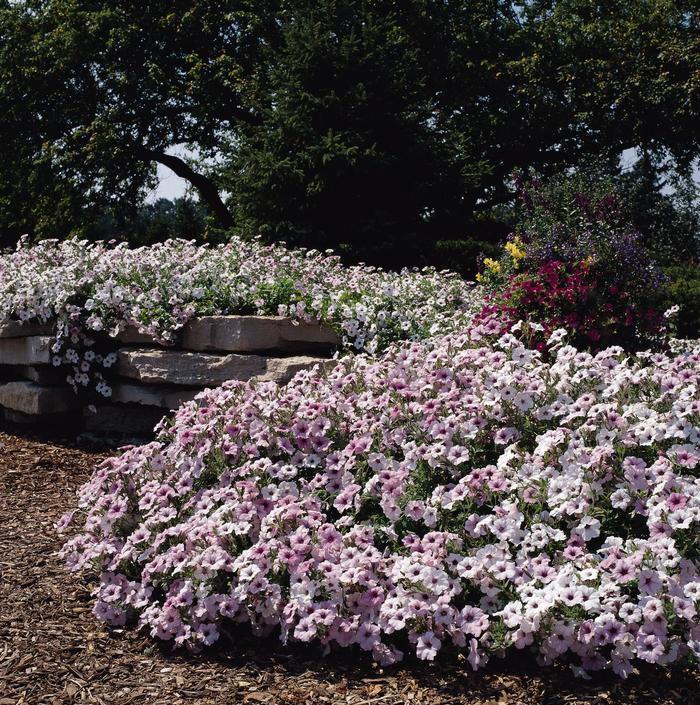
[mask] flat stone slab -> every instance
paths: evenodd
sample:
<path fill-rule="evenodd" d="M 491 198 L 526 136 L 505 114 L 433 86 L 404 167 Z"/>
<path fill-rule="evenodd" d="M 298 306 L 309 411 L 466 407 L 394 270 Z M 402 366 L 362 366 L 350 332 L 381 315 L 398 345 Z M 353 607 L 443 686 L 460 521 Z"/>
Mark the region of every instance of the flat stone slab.
<path fill-rule="evenodd" d="M 106 405 L 98 407 L 84 408 L 83 415 L 85 428 L 89 431 L 104 433 L 116 433 L 126 435 L 135 434 L 152 435 L 154 428 L 164 415 L 163 411 L 154 407 L 136 407 L 117 405 Z"/>
<path fill-rule="evenodd" d="M 53 338 L 49 336 L 30 336 L 28 337 L 0 338 L 0 364 L 5 365 L 28 365 L 26 366 L 49 364 L 52 356 L 51 349 Z"/>
<path fill-rule="evenodd" d="M 156 385 L 146 385 L 123 383 L 119 383 L 112 386 L 111 402 L 120 403 L 130 403 L 170 410 L 176 409 L 184 403 L 193 399 L 202 389 L 185 390 L 175 387 Z"/>
<path fill-rule="evenodd" d="M 29 381 L 16 381 L 0 385 L 0 406 L 27 414 L 32 414 L 36 415 L 61 413 L 75 409 L 79 406 L 79 400 L 69 387 L 43 387 Z"/>
<path fill-rule="evenodd" d="M 16 410 L 5 408 L 3 410 L 3 418 L 7 421 L 15 424 L 28 425 L 33 425 L 44 422 L 48 419 L 43 415 L 27 414 Z"/>
<path fill-rule="evenodd" d="M 128 326 L 125 330 L 116 337 L 116 340 L 123 344 L 159 345 L 159 344 L 153 336 L 146 333 L 142 333 L 134 326 Z"/>
<path fill-rule="evenodd" d="M 65 368 L 49 366 L 9 366 L 6 368 L 10 374 L 12 374 L 14 379 L 21 379 L 31 381 L 41 386 L 67 386 L 66 380 L 68 373 Z"/>
<path fill-rule="evenodd" d="M 284 317 L 242 316 L 210 316 L 194 319 L 185 325 L 180 336 L 181 347 L 187 350 L 203 351 L 248 352 L 278 350 L 288 352 L 310 352 L 330 349 L 340 344 L 340 337 L 331 329 L 317 323 L 300 323 Z"/>
<path fill-rule="evenodd" d="M 204 387 L 217 386 L 228 380 L 246 381 L 254 378 L 284 383 L 290 380 L 300 370 L 309 368 L 318 363 L 328 363 L 327 359 L 308 356 L 297 356 L 277 358 L 255 355 L 242 355 L 236 354 L 220 355 L 157 349 L 121 349 L 118 354 L 117 371 L 120 375 L 150 384 L 171 384 Z"/>
<path fill-rule="evenodd" d="M 55 323 L 42 323 L 34 321 L 29 321 L 25 322 L 14 320 L 7 320 L 0 322 L 0 338 L 11 338 L 33 336 L 51 336 L 55 330 Z"/>

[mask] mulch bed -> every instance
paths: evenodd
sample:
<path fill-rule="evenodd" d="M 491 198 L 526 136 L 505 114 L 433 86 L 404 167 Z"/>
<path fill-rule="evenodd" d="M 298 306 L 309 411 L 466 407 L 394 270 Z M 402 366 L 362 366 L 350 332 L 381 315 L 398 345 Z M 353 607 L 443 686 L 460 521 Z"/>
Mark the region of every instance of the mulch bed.
<path fill-rule="evenodd" d="M 348 705 L 404 705 L 466 703 L 473 705 L 535 705 L 621 703 L 648 705 L 700 703 L 700 677 L 696 671 L 647 669 L 623 683 L 607 675 L 591 681 L 575 680 L 565 668 L 539 669 L 528 655 L 494 662 L 482 672 L 474 675 L 464 662 L 454 659 L 436 665 L 410 661 L 398 668 L 382 670 L 363 655 L 350 651 L 323 659 L 316 648 L 283 649 L 276 640 L 259 640 L 244 636 L 214 652 L 196 656 L 172 651 L 131 630 L 108 630 L 91 615 L 90 586 L 64 570 L 55 554 L 61 543 L 52 526 L 58 517 L 73 505 L 75 489 L 89 476 L 92 467 L 105 453 L 80 449 L 73 440 L 56 434 L 32 435 L 4 426 L 0 433 L 0 705 L 67 705 L 71 703 L 178 705 L 185 703 L 216 705 L 259 703 L 344 703 Z"/>

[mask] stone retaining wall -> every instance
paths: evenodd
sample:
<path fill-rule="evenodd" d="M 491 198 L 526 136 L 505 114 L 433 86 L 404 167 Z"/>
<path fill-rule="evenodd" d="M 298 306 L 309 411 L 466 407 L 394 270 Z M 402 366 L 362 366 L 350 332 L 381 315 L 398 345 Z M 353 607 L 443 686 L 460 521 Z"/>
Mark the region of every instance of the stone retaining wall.
<path fill-rule="evenodd" d="M 271 380 L 281 383 L 287 382 L 299 371 L 327 361 L 340 342 L 334 331 L 318 324 L 305 324 L 279 317 L 233 316 L 211 316 L 193 320 L 180 331 L 178 345 L 165 348 L 151 337 L 134 330 L 127 330 L 114 342 L 117 352 L 116 379 L 112 381 L 112 394 L 109 400 L 84 406 L 65 381 L 66 371 L 51 366 L 52 326 L 12 321 L 0 323 L 0 408 L 6 420 L 17 423 L 54 424 L 69 422 L 96 433 L 135 435 L 149 434 L 163 415 L 191 399 L 204 388 L 217 386 L 227 380 Z"/>

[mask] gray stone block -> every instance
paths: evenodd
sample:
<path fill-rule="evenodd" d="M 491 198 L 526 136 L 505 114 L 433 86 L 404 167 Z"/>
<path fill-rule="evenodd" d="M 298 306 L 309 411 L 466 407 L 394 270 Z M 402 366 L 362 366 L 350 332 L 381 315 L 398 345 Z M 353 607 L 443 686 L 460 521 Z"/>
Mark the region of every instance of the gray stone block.
<path fill-rule="evenodd" d="M 117 371 L 121 376 L 152 384 L 171 384 L 204 387 L 209 386 L 217 386 L 228 380 L 239 380 L 244 381 L 254 378 L 282 383 L 289 381 L 298 371 L 309 368 L 318 363 L 327 363 L 326 359 L 307 356 L 297 356 L 282 358 L 237 354 L 221 355 L 153 349 L 121 349 L 118 356 Z"/>
<path fill-rule="evenodd" d="M 31 381 L 42 386 L 67 386 L 66 380 L 68 373 L 66 368 L 55 367 L 51 366 L 17 366 L 6 368 L 12 371 L 17 378 Z"/>
<path fill-rule="evenodd" d="M 6 338 L 0 338 L 0 364 L 5 365 L 25 365 L 29 366 L 36 365 L 49 364 L 52 356 L 51 350 L 52 338 L 48 336 L 30 336 L 28 337 Z"/>
<path fill-rule="evenodd" d="M 16 381 L 0 385 L 0 406 L 27 414 L 52 414 L 64 412 L 76 409 L 79 405 L 78 398 L 69 387 L 42 387 L 32 382 L 26 381 Z"/>
<path fill-rule="evenodd" d="M 11 409 L 5 408 L 3 410 L 3 416 L 6 421 L 16 424 L 27 425 L 34 425 L 39 423 L 43 423 L 46 419 L 46 417 L 42 415 L 28 414 Z"/>
<path fill-rule="evenodd" d="M 55 330 L 55 323 L 41 323 L 33 321 L 24 322 L 13 320 L 0 321 L 0 338 L 12 338 L 32 336 L 52 336 Z"/>
<path fill-rule="evenodd" d="M 7 408 L 3 408 L 2 413 L 5 420 L 14 424 L 23 425 L 41 425 L 42 430 L 63 429 L 79 427 L 82 420 L 80 415 L 77 411 L 54 414 L 29 414 Z"/>
<path fill-rule="evenodd" d="M 123 344 L 128 345 L 132 344 L 137 345 L 141 344 L 146 345 L 158 345 L 158 343 L 152 335 L 139 332 L 135 326 L 128 326 L 124 331 L 117 336 L 116 340 Z"/>
<path fill-rule="evenodd" d="M 181 347 L 188 350 L 202 351 L 250 352 L 271 350 L 305 352 L 328 350 L 340 344 L 340 339 L 332 329 L 319 324 L 299 323 L 283 317 L 241 316 L 208 316 L 193 320 L 186 324 L 181 333 Z"/>

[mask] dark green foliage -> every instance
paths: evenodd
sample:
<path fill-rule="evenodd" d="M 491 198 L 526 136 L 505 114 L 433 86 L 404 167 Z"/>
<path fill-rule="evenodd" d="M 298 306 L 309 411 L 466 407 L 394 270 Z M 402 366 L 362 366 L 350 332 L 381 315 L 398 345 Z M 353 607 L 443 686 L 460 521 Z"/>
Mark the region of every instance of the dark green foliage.
<path fill-rule="evenodd" d="M 492 241 L 469 238 L 450 240 L 440 240 L 435 243 L 435 248 L 426 259 L 426 263 L 441 269 L 447 269 L 458 272 L 467 278 L 473 279 L 477 272 L 483 257 L 499 257 L 501 250 L 499 245 Z"/>
<path fill-rule="evenodd" d="M 135 215 L 110 211 L 98 218 L 86 234 L 93 240 L 108 240 L 112 239 L 128 241 L 135 245 L 146 245 L 172 238 L 202 241 L 210 240 L 207 208 L 197 201 L 189 198 L 178 198 L 171 200 L 160 198 L 154 202 L 145 204 L 139 208 Z"/>
<path fill-rule="evenodd" d="M 24 231 L 44 237 L 87 234 L 97 216 L 112 211 L 137 217 L 138 209 L 155 183 L 155 164 L 162 163 L 187 179 L 223 225 L 231 225 L 230 214 L 222 203 L 219 188 L 204 165 L 172 155 L 181 144 L 196 149 L 200 163 L 221 154 L 240 121 L 253 120 L 243 95 L 253 90 L 256 59 L 265 30 L 262 26 L 265 2 L 200 3 L 189 0 L 157 0 L 111 3 L 82 0 L 0 0 L 0 163 L 0 230 L 6 241 Z"/>
<path fill-rule="evenodd" d="M 446 243 L 466 240 L 464 247 L 446 246 L 472 258 L 455 267 L 473 273 L 476 261 L 469 240 L 497 242 L 488 219 L 474 216 L 510 198 L 509 175 L 514 167 L 532 167 L 550 175 L 596 156 L 613 165 L 626 146 L 645 145 L 651 152 L 669 147 L 680 161 L 697 152 L 697 134 L 692 125 L 698 100 L 693 71 L 697 63 L 684 3 L 613 3 L 608 6 L 590 2 L 524 3 L 487 2 L 443 3 L 409 2 L 372 4 L 323 0 L 292 24 L 281 26 L 281 39 L 267 89 L 276 99 L 261 110 L 264 120 L 246 130 L 228 188 L 234 194 L 237 228 L 243 232 L 320 248 L 333 247 L 348 257 L 396 266 L 427 261 L 443 265 Z M 621 59 L 626 51 L 645 43 L 642 65 Z M 660 127 L 660 110 L 674 116 Z M 656 73 L 658 80 L 647 82 L 649 73 Z M 625 101 L 610 98 L 618 91 Z"/>
<path fill-rule="evenodd" d="M 700 338 L 700 266 L 689 264 L 680 266 L 670 267 L 664 269 L 668 279 L 664 294 L 664 302 L 667 309 L 676 304 L 680 307 L 676 325 L 678 338 Z"/>
<path fill-rule="evenodd" d="M 508 3 L 479 2 L 442 4 L 427 2 L 373 3 L 327 0 L 306 5 L 295 21 L 282 25 L 279 46 L 268 78 L 267 95 L 275 97 L 260 109 L 264 119 L 244 132 L 237 163 L 232 165 L 230 187 L 236 206 L 236 226 L 243 232 L 324 249 L 331 246 L 347 257 L 390 265 L 417 264 L 429 259 L 437 238 L 463 236 L 477 199 L 485 194 L 481 176 L 485 163 L 471 152 L 470 143 L 483 143 L 483 135 L 475 135 L 490 118 L 478 102 L 491 73 L 487 58 L 498 51 L 492 40 L 513 22 Z M 471 114 L 468 126 L 455 117 L 468 103 Z M 465 73 L 467 55 L 485 58 Z M 465 128 L 474 133 L 475 140 L 465 135 Z"/>
<path fill-rule="evenodd" d="M 0 0 L 0 239 L 9 244 L 25 231 L 40 236 L 90 235 L 102 213 L 118 212 L 117 227 L 134 226 L 139 238 L 161 237 L 140 232 L 139 209 L 154 183 L 156 163 L 164 164 L 189 181 L 220 227 L 318 248 L 334 247 L 347 257 L 391 265 L 443 262 L 448 251 L 472 258 L 470 240 L 495 242 L 499 229 L 481 215 L 512 198 L 509 177 L 513 169 L 533 167 L 543 174 L 559 173 L 596 156 L 613 165 L 624 148 L 637 147 L 652 155 L 666 155 L 683 169 L 700 153 L 700 60 L 697 3 L 692 0 L 538 1 L 438 0 L 222 0 L 216 3 L 175 0 L 108 3 L 89 0 Z"/>

